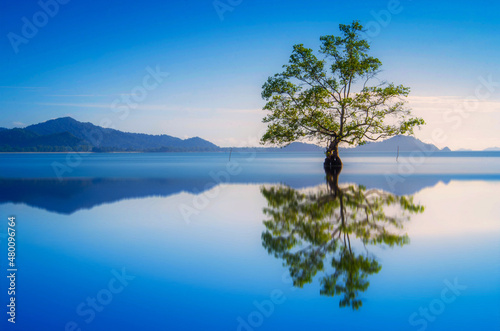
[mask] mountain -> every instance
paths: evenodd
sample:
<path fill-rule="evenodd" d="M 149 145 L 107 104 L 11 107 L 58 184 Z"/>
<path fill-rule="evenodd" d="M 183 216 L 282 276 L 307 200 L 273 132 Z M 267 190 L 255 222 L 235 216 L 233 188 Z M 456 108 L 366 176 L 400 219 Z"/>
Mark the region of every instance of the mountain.
<path fill-rule="evenodd" d="M 424 151 L 429 152 L 439 151 L 446 152 L 452 152 L 448 147 L 441 149 L 432 144 L 427 144 L 414 137 L 408 136 L 398 135 L 383 141 L 370 143 L 352 148 L 340 148 L 340 152 L 396 152 L 399 146 L 400 152 Z M 283 148 L 264 148 L 260 151 L 267 152 L 276 152 L 280 151 L 287 152 L 324 152 L 325 148 L 318 145 L 298 142 L 295 142 Z"/>
<path fill-rule="evenodd" d="M 448 147 L 441 149 L 432 144 L 427 144 L 413 137 L 399 135 L 380 142 L 373 142 L 352 148 L 339 148 L 340 153 L 361 152 L 393 152 L 397 151 L 399 146 L 400 152 L 410 152 L 415 151 L 434 152 L 438 151 L 445 152 L 452 152 Z M 254 152 L 319 152 L 323 153 L 326 149 L 324 147 L 313 144 L 294 142 L 283 148 L 275 147 L 244 147 L 234 148 L 234 151 L 245 152 L 253 151 Z M 228 151 L 233 148 L 221 148 L 221 151 Z"/>
<path fill-rule="evenodd" d="M 0 130 L 0 152 L 37 152 L 86 151 L 104 152 L 119 151 L 137 151 L 160 152 L 189 151 L 218 151 L 219 147 L 199 137 L 190 138 L 185 140 L 167 135 L 153 135 L 134 133 L 129 133 L 77 121 L 70 117 L 64 117 L 21 128 Z"/>
<path fill-rule="evenodd" d="M 482 151 L 500 151 L 500 147 L 489 147 L 491 148 L 487 148 Z"/>
<path fill-rule="evenodd" d="M 0 131 L 0 151 L 8 152 L 23 151 L 30 151 L 35 152 L 40 150 L 43 151 L 56 151 L 89 150 L 89 148 L 84 147 L 87 143 L 67 132 L 46 135 L 42 135 L 23 129 L 15 128 Z"/>
<path fill-rule="evenodd" d="M 145 134 L 124 132 L 109 128 L 105 128 L 88 123 L 84 123 L 77 121 L 70 117 L 64 117 L 29 126 L 24 129 L 41 135 L 47 135 L 67 132 L 80 139 L 90 146 L 96 151 L 201 151 L 218 150 L 219 147 L 209 142 L 198 137 L 183 140 L 178 138 L 167 135 L 151 135 Z"/>
<path fill-rule="evenodd" d="M 70 117 L 64 117 L 28 126 L 23 129 L 0 129 L 0 152 L 55 152 L 78 151 L 110 152 L 117 151 L 162 152 L 183 152 L 228 151 L 232 148 L 221 148 L 214 144 L 199 137 L 183 139 L 167 135 L 153 135 L 124 132 L 113 129 L 100 127 L 90 123 L 80 122 Z M 441 150 L 434 145 L 424 143 L 413 137 L 399 135 L 383 141 L 370 143 L 352 148 L 341 148 L 341 152 L 394 152 L 399 148 L 399 152 L 424 151 L 428 152 L 441 151 L 451 151 L 446 147 Z M 252 148 L 252 150 L 263 152 L 323 152 L 325 148 L 312 144 L 295 142 L 283 148 Z M 234 150 L 245 150 L 249 148 L 237 148 Z"/>
<path fill-rule="evenodd" d="M 401 152 L 424 151 L 428 152 L 445 151 L 451 151 L 447 146 L 441 150 L 433 144 L 427 144 L 413 137 L 409 136 L 398 135 L 383 141 L 367 143 L 367 144 L 355 147 L 356 148 L 341 149 L 342 151 L 351 152 L 394 152 L 398 150 Z"/>
<path fill-rule="evenodd" d="M 7 129 L 7 128 L 0 127 L 0 131 L 8 130 Z"/>
<path fill-rule="evenodd" d="M 285 147 L 280 149 L 280 151 L 287 152 L 323 152 L 324 148 L 321 147 L 314 144 L 303 143 L 299 142 L 294 142 Z"/>
<path fill-rule="evenodd" d="M 194 138 L 189 138 L 184 140 L 180 140 L 182 141 L 182 146 L 185 147 L 190 148 L 188 147 L 199 148 L 216 149 L 220 148 L 216 145 L 210 142 L 199 137 L 192 137 Z"/>

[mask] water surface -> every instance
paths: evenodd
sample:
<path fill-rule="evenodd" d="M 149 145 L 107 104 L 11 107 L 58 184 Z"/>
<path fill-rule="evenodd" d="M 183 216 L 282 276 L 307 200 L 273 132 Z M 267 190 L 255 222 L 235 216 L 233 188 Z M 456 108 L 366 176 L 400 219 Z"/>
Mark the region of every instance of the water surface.
<path fill-rule="evenodd" d="M 233 153 L 230 160 L 225 153 L 173 154 L 84 154 L 70 160 L 66 154 L 0 154 L 0 217 L 17 216 L 17 322 L 14 328 L 2 317 L 1 329 L 34 330 L 63 330 L 74 323 L 84 330 L 378 330 L 494 330 L 500 328 L 500 160 L 499 154 L 437 155 L 417 160 L 414 155 L 401 155 L 397 164 L 393 155 L 347 156 L 336 186 L 328 181 L 321 166 L 322 154 L 243 154 Z M 6 239 L 1 236 L 2 272 L 6 273 Z M 0 281 L 3 306 L 7 305 L 6 278 Z M 53 164 L 65 167 L 66 172 L 58 177 Z M 7 226 L 3 223 L 0 234 L 5 235 Z"/>

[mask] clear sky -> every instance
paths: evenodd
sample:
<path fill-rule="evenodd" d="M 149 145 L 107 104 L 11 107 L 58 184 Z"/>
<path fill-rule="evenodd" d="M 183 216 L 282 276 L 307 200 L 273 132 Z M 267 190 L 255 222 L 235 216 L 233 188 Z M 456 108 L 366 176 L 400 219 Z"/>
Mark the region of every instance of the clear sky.
<path fill-rule="evenodd" d="M 263 130 L 261 88 L 267 77 L 279 71 L 288 60 L 293 44 L 300 43 L 316 49 L 321 35 L 338 34 L 338 24 L 359 20 L 367 27 L 373 55 L 383 62 L 381 78 L 412 87 L 410 104 L 415 114 L 424 118 L 429 124 L 415 133 L 418 138 L 434 143 L 440 147 L 481 149 L 500 145 L 500 4 L 496 1 L 443 1 L 411 0 L 355 1 L 316 0 L 301 1 L 225 0 L 140 1 L 49 0 L 3 1 L 0 12 L 1 30 L 0 55 L 0 127 L 20 127 L 63 116 L 71 116 L 78 120 L 109 125 L 119 130 L 186 137 L 199 136 L 222 146 L 255 144 Z"/>

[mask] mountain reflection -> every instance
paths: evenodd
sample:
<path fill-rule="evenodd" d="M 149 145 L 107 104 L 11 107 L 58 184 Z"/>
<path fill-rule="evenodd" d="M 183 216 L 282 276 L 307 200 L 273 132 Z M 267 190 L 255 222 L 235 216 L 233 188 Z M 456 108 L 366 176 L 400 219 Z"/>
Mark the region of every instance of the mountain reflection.
<path fill-rule="evenodd" d="M 194 193 L 202 183 L 208 189 L 210 183 L 204 183 L 194 179 L 188 180 L 144 178 L 126 179 L 99 178 L 81 179 L 75 178 L 62 180 L 54 179 L 0 179 L 0 204 L 7 203 L 23 203 L 30 206 L 65 215 L 70 215 L 80 210 L 89 209 L 105 204 L 115 203 L 123 200 L 130 199 L 153 197 L 165 197 L 182 192 Z"/>
<path fill-rule="evenodd" d="M 11 203 L 18 203 L 60 214 L 69 215 L 81 210 L 88 210 L 106 204 L 110 204 L 129 199 L 139 199 L 153 197 L 167 197 L 184 192 L 195 194 L 199 194 L 226 182 L 219 183 L 209 176 L 203 176 L 203 174 L 186 171 L 181 174 L 175 174 L 166 173 L 164 177 L 113 178 L 109 177 L 95 178 L 69 178 L 62 180 L 51 178 L 0 178 L 0 204 Z M 398 195 L 413 194 L 426 187 L 431 187 L 440 182 L 448 182 L 453 179 L 461 179 L 460 176 L 445 176 L 439 175 L 406 177 L 403 181 L 391 184 L 386 177 L 378 175 L 358 175 L 346 173 L 342 177 L 343 182 L 356 183 L 362 183 L 368 188 L 377 188 Z M 274 173 L 268 174 L 243 176 L 247 173 L 242 172 L 241 177 L 230 178 L 230 184 L 254 184 L 286 182 L 291 187 L 297 189 L 320 185 L 325 180 L 322 175 L 302 173 L 289 173 L 283 172 L 279 177 Z"/>
<path fill-rule="evenodd" d="M 284 185 L 262 186 L 261 193 L 266 198 L 268 206 L 264 209 L 266 230 L 262 235 L 262 243 L 269 253 L 280 259 L 289 270 L 294 286 L 301 287 L 311 282 L 318 273 L 322 272 L 320 294 L 327 296 L 340 296 L 339 307 L 349 306 L 357 310 L 362 306 L 362 301 L 359 297 L 360 292 L 366 291 L 369 286 L 368 276 L 378 273 L 382 267 L 376 259 L 368 253 L 368 245 L 401 246 L 409 243 L 408 235 L 402 233 L 405 222 L 409 221 L 412 214 L 423 213 L 424 207 L 414 203 L 412 196 L 399 196 L 377 189 L 367 189 L 363 186 L 354 184 L 338 184 L 339 172 L 326 174 L 327 186 L 298 190 Z"/>

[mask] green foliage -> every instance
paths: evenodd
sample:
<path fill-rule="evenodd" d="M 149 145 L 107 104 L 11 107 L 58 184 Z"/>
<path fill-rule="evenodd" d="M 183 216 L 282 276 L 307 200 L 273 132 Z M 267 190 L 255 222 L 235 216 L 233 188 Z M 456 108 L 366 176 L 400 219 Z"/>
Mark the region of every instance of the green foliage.
<path fill-rule="evenodd" d="M 411 214 L 422 213 L 425 208 L 414 203 L 412 197 L 398 196 L 379 190 L 368 190 L 364 187 L 352 184 L 339 187 L 335 178 L 327 177 L 330 188 L 304 193 L 283 185 L 261 188 L 261 192 L 267 201 L 268 207 L 264 209 L 266 230 L 262 235 L 262 243 L 269 253 L 282 260 L 288 268 L 295 287 L 303 287 L 306 283 L 311 283 L 316 274 L 323 271 L 321 295 L 332 296 L 343 296 L 339 303 L 340 307 L 350 306 L 356 310 L 363 304 L 357 297 L 359 292 L 365 291 L 369 287 L 368 276 L 377 273 L 381 270 L 381 265 L 371 256 L 356 253 L 351 244 L 351 240 L 357 240 L 364 245 L 384 245 L 389 247 L 402 246 L 409 243 L 407 234 L 399 234 L 405 222 L 410 219 Z M 327 259 L 331 259 L 330 265 L 333 272 L 324 266 Z M 392 213 L 385 212 L 388 208 L 392 209 Z"/>
<path fill-rule="evenodd" d="M 263 109 L 271 112 L 262 120 L 269 125 L 260 142 L 285 145 L 298 140 L 308 139 L 328 143 L 330 150 L 342 143 L 349 145 L 356 145 L 400 134 L 412 134 L 415 126 L 424 125 L 422 118 L 412 118 L 410 109 L 405 108 L 405 99 L 410 92 L 410 88 L 390 83 L 383 83 L 373 87 L 367 85 L 376 75 L 381 65 L 380 60 L 368 55 L 370 47 L 367 41 L 361 38 L 363 27 L 356 21 L 349 25 L 340 25 L 341 36 L 322 36 L 318 58 L 311 49 L 301 44 L 295 45 L 288 64 L 283 66 L 284 71 L 269 78 L 263 86 L 262 96 L 267 102 Z"/>

